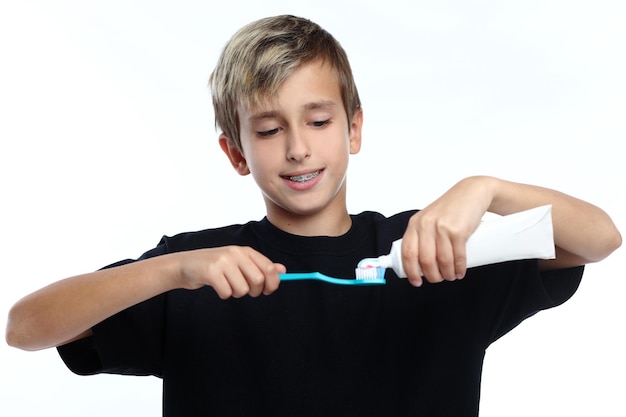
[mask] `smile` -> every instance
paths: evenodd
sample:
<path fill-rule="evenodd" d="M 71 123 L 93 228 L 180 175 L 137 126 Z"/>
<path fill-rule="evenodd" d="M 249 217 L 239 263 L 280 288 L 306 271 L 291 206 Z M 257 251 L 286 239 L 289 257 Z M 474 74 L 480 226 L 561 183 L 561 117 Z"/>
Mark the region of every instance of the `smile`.
<path fill-rule="evenodd" d="M 291 181 L 296 182 L 304 182 L 309 181 L 316 177 L 320 174 L 321 171 L 317 171 L 313 172 L 300 175 L 294 176 L 288 176 L 284 178 L 286 178 Z"/>

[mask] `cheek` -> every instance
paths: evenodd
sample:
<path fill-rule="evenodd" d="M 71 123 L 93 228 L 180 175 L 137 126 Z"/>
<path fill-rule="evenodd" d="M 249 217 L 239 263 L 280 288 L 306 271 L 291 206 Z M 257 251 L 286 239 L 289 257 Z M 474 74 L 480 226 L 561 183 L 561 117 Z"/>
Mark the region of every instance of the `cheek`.
<path fill-rule="evenodd" d="M 267 147 L 260 146 L 262 147 L 256 147 L 247 151 L 247 155 L 253 155 L 252 157 L 247 159 L 249 170 L 255 179 L 267 177 L 277 169 L 278 165 L 277 154 Z"/>
<path fill-rule="evenodd" d="M 342 140 L 336 140 L 329 144 L 326 148 L 329 153 L 335 154 L 337 158 L 347 158 L 351 151 L 351 147 L 349 134 L 344 131 L 337 133 L 337 136 L 342 137 Z"/>

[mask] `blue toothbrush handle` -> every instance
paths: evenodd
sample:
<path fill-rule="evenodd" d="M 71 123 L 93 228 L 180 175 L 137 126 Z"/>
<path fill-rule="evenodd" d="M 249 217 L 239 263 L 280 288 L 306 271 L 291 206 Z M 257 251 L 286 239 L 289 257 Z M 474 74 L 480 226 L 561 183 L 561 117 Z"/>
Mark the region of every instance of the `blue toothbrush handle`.
<path fill-rule="evenodd" d="M 309 272 L 305 273 L 290 273 L 278 274 L 281 281 L 310 280 L 316 280 L 339 285 L 369 285 L 384 284 L 386 283 L 385 279 L 355 279 L 330 277 L 318 272 Z"/>
<path fill-rule="evenodd" d="M 319 278 L 316 274 L 312 273 L 283 273 L 278 275 L 281 281 L 291 281 L 300 280 L 313 279 L 317 279 Z"/>

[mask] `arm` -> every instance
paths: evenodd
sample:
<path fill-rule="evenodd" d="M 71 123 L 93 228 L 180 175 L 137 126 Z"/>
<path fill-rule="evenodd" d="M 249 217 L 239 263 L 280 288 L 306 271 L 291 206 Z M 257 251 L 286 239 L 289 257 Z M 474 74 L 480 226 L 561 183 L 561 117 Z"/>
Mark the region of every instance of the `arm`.
<path fill-rule="evenodd" d="M 607 214 L 595 206 L 557 191 L 535 186 L 506 181 L 491 177 L 480 176 L 466 178 L 458 183 L 441 197 L 411 218 L 404 237 L 402 250 L 404 267 L 413 285 L 421 285 L 422 279 L 417 271 L 418 261 L 427 280 L 431 282 L 437 282 L 462 278 L 466 272 L 465 243 L 477 227 L 483 215 L 487 211 L 502 215 L 509 214 L 551 203 L 556 251 L 556 259 L 540 261 L 540 268 L 566 268 L 602 260 L 621 245 L 621 235 Z"/>
<path fill-rule="evenodd" d="M 169 290 L 180 288 L 193 290 L 206 285 L 212 286 L 221 298 L 238 297 L 248 294 L 252 296 L 272 293 L 279 285 L 278 273 L 284 272 L 284 266 L 274 263 L 259 253 L 247 247 L 229 246 L 169 254 L 116 267 L 65 279 L 43 288 L 19 300 L 10 311 L 6 332 L 6 340 L 9 345 L 28 350 L 35 350 L 62 345 L 89 335 L 93 326 L 107 318 L 129 307 Z"/>

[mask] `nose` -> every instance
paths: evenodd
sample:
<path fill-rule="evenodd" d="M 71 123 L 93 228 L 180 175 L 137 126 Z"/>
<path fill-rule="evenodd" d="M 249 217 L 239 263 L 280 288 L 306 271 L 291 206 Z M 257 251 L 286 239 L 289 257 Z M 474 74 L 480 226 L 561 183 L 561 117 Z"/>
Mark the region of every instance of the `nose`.
<path fill-rule="evenodd" d="M 302 133 L 296 130 L 292 129 L 288 134 L 287 147 L 287 151 L 286 156 L 288 160 L 295 162 L 300 162 L 306 160 L 311 154 L 311 149 L 308 141 Z"/>

